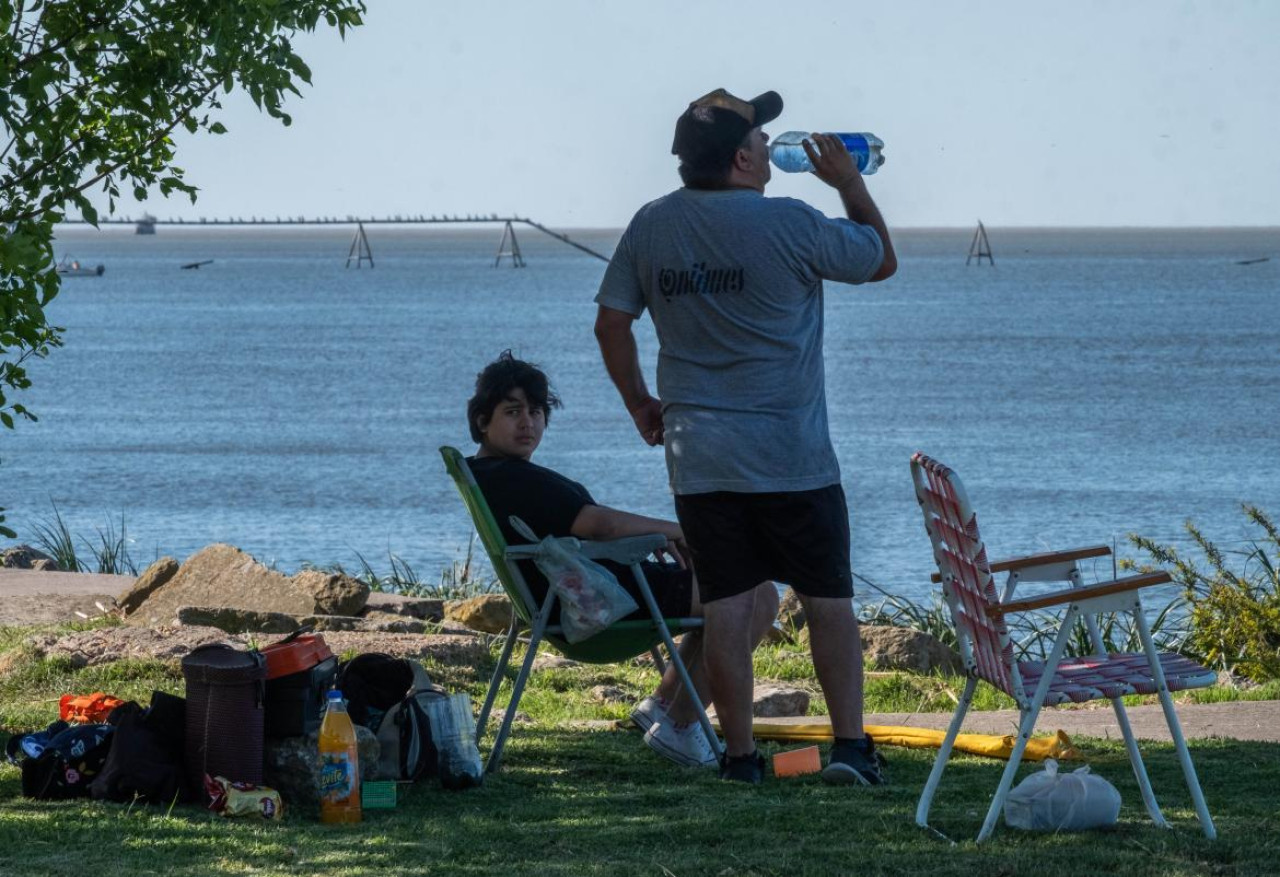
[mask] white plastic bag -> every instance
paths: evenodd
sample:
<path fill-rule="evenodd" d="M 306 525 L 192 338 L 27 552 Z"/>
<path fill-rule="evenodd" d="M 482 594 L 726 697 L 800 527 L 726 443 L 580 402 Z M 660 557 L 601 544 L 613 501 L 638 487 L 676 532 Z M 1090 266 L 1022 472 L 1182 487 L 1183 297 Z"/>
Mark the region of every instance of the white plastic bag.
<path fill-rule="evenodd" d="M 1046 758 L 1043 770 L 1030 775 L 1009 792 L 1004 807 L 1004 815 L 1007 825 L 1021 829 L 1047 831 L 1075 831 L 1111 826 L 1118 820 L 1121 798 L 1115 787 L 1102 777 L 1092 774 L 1087 765 L 1067 774 L 1059 774 L 1056 760 Z"/>
<path fill-rule="evenodd" d="M 638 609 L 636 602 L 623 588 L 610 570 L 568 549 L 557 538 L 548 536 L 539 542 L 533 561 L 546 578 L 560 603 L 560 621 L 564 638 L 569 643 L 581 642 L 602 631 L 613 623 Z M 530 528 L 517 518 L 512 517 L 512 526 L 528 539 L 537 539 Z"/>

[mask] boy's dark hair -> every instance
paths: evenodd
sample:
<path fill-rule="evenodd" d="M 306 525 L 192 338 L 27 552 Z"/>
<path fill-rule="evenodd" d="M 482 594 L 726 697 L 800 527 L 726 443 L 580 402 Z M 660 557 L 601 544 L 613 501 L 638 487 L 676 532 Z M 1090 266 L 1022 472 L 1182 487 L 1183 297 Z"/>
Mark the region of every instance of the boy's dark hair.
<path fill-rule="evenodd" d="M 551 409 L 561 407 L 561 400 L 550 388 L 547 376 L 535 365 L 515 358 L 509 349 L 502 352 L 497 360 L 489 364 L 477 375 L 474 396 L 468 401 L 467 414 L 471 438 L 478 444 L 482 442 L 481 421 L 487 422 L 499 404 L 508 398 L 515 389 L 522 389 L 531 407 L 541 409 L 549 423 Z"/>

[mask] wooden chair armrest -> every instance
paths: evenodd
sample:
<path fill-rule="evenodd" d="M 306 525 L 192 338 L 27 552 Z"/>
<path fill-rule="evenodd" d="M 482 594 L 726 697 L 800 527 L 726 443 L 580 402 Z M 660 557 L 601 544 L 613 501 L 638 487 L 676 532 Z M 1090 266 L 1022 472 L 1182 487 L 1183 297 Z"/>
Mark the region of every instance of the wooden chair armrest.
<path fill-rule="evenodd" d="M 1110 555 L 1112 550 L 1106 544 L 1087 547 L 1029 555 L 1015 558 L 1008 558 L 995 561 L 990 564 L 991 573 L 997 573 L 1067 562 Z M 931 582 L 940 583 L 942 578 L 940 573 L 934 572 L 931 577 Z"/>
<path fill-rule="evenodd" d="M 1063 589 L 1046 594 L 987 607 L 987 614 L 994 618 L 1004 615 L 1061 605 L 1171 582 L 1173 578 L 1167 573 L 1162 571 L 1136 575 L 1099 583 L 1088 587 Z"/>

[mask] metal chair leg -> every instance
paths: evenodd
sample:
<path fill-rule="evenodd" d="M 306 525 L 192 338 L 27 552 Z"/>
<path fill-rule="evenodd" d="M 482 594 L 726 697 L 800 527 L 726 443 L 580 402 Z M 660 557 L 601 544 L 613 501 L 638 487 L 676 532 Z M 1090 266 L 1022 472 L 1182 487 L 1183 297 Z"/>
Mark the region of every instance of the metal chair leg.
<path fill-rule="evenodd" d="M 489 715 L 499 689 L 511 656 L 520 626 L 519 619 L 513 611 L 512 619 L 502 651 L 476 723 L 476 740 L 477 744 L 481 741 L 486 727 Z"/>
<path fill-rule="evenodd" d="M 707 716 L 705 708 L 692 682 L 686 666 L 677 649 L 673 638 L 639 564 L 633 564 L 632 570 L 651 616 L 661 635 L 671 663 L 675 668 L 683 686 L 695 708 L 700 725 L 712 751 L 718 760 L 723 758 L 724 750 Z"/>
<path fill-rule="evenodd" d="M 514 719 L 523 690 L 532 669 L 532 665 L 542 638 L 555 597 L 554 591 L 549 591 L 542 608 L 535 620 L 531 631 L 529 647 L 514 684 L 512 696 L 504 715 L 503 720 L 486 764 L 486 773 L 495 772 L 499 766 L 503 749 Z"/>
<path fill-rule="evenodd" d="M 1161 664 L 1147 622 L 1140 609 L 1135 614 L 1135 619 L 1152 674 L 1157 686 L 1158 695 L 1178 756 L 1188 790 L 1191 795 L 1198 819 L 1205 835 L 1210 840 L 1216 839 L 1216 829 L 1207 808 L 1199 781 L 1185 741 Z"/>
<path fill-rule="evenodd" d="M 1021 706 L 1022 711 L 1018 739 L 1013 749 L 977 839 L 978 844 L 991 835 L 1002 811 L 1004 803 L 1043 704 L 1073 629 L 1078 610 L 1073 605 L 1064 615 L 1054 647 L 1045 663 L 1044 670 L 1029 705 Z"/>
<path fill-rule="evenodd" d="M 977 681 L 976 676 L 970 676 L 967 682 L 948 730 L 935 761 L 929 777 L 918 804 L 916 814 L 916 824 L 922 827 L 927 827 L 931 803 L 951 753 L 955 739 L 971 704 Z"/>

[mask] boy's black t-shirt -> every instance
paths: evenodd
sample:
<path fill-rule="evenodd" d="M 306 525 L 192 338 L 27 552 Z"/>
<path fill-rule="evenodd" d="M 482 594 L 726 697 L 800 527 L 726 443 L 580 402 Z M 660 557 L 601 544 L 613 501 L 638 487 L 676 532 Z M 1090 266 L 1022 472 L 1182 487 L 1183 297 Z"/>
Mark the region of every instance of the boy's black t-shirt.
<path fill-rule="evenodd" d="M 515 545 L 525 544 L 528 540 L 514 530 L 508 520 L 512 514 L 524 521 L 540 539 L 549 536 L 563 537 L 572 535 L 571 527 L 584 506 L 597 504 L 584 486 L 554 471 L 522 459 L 495 457 L 470 457 L 467 462 L 508 544 Z"/>
<path fill-rule="evenodd" d="M 508 545 L 523 545 L 530 541 L 514 530 L 507 519 L 513 515 L 524 521 L 540 539 L 549 536 L 570 537 L 573 524 L 583 507 L 597 504 L 584 486 L 552 470 L 520 458 L 467 457 L 467 463 Z M 645 562 L 642 566 L 664 616 L 676 617 L 688 615 L 692 592 L 692 574 L 673 565 Z M 635 578 L 627 566 L 601 559 L 600 564 L 611 570 L 641 608 L 628 617 L 648 617 Z M 535 599 L 541 603 L 548 591 L 547 580 L 532 561 L 519 561 L 520 569 Z M 553 608 L 551 623 L 558 623 L 559 605 Z"/>

